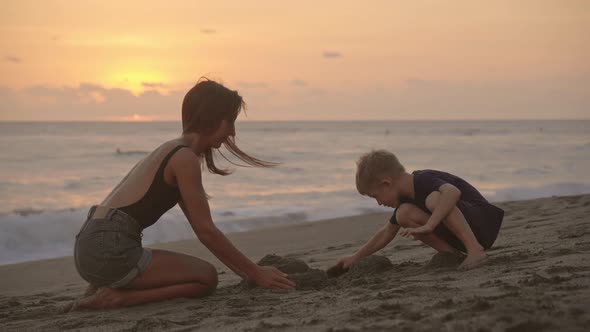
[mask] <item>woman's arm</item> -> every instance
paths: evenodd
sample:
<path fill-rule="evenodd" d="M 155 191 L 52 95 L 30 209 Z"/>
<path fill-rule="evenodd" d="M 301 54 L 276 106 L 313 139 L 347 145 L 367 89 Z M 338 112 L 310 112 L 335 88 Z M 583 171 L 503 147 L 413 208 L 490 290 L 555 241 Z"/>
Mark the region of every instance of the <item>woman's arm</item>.
<path fill-rule="evenodd" d="M 172 166 L 175 178 L 181 194 L 181 206 L 197 237 L 217 258 L 241 277 L 251 279 L 261 286 L 275 288 L 291 288 L 295 285 L 287 278 L 285 274 L 274 268 L 258 266 L 239 251 L 215 225 L 212 220 L 208 201 L 202 183 L 200 162 L 197 156 L 191 151 L 187 149 L 182 149 L 168 162 Z"/>
<path fill-rule="evenodd" d="M 248 279 L 248 274 L 246 273 L 236 266 L 230 261 L 225 260 L 225 261 L 220 257 L 216 255 L 219 259 L 235 273 L 241 277 L 245 279 Z M 190 220 L 189 217 L 189 212 L 186 206 L 182 200 L 178 202 L 178 203 L 186 217 Z M 193 229 L 193 230 L 201 242 L 205 243 L 202 238 L 198 235 L 199 233 L 196 229 L 195 231 L 195 227 L 192 222 L 191 225 Z M 209 250 L 214 251 L 207 245 L 206 245 Z M 219 236 L 221 236 L 225 237 L 223 234 Z M 230 241 L 230 245 L 232 245 L 231 243 Z"/>

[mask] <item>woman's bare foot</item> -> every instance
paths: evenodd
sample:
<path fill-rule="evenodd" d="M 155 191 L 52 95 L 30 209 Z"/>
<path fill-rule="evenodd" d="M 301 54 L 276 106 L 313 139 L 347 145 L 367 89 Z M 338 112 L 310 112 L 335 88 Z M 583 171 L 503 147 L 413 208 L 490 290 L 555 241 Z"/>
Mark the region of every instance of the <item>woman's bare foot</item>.
<path fill-rule="evenodd" d="M 89 284 L 83 296 L 83 297 L 87 297 L 92 295 L 95 294 L 98 289 L 97 287 L 91 284 Z"/>
<path fill-rule="evenodd" d="M 60 312 L 63 313 L 67 313 L 76 310 L 77 307 L 79 302 L 84 299 L 95 294 L 98 289 L 97 287 L 91 284 L 90 283 L 87 287 L 87 288 L 81 298 L 70 302 L 61 307 Z"/>
<path fill-rule="evenodd" d="M 119 307 L 123 306 L 122 299 L 123 301 L 122 291 L 114 288 L 101 287 L 96 290 L 92 295 L 84 297 L 76 302 L 69 311 L 74 311 L 82 309 L 107 309 Z"/>
<path fill-rule="evenodd" d="M 465 271 L 470 270 L 485 264 L 488 260 L 488 255 L 483 251 L 477 251 L 472 253 L 468 253 L 468 254 L 464 261 L 459 265 L 458 270 L 463 271 Z"/>

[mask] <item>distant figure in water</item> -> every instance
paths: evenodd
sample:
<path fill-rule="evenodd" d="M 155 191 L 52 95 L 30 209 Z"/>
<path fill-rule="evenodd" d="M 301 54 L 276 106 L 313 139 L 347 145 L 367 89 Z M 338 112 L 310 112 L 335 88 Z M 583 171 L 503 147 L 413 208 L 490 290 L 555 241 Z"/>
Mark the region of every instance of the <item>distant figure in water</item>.
<path fill-rule="evenodd" d="M 135 150 L 125 151 L 121 151 L 120 147 L 116 149 L 116 154 L 119 155 L 142 155 L 150 153 L 146 151 Z"/>
<path fill-rule="evenodd" d="M 375 199 L 379 205 L 396 208 L 389 222 L 353 255 L 341 258 L 331 270 L 345 270 L 361 258 L 371 255 L 384 247 L 393 240 L 402 227 L 401 236 L 411 237 L 424 243 L 441 253 L 467 254 L 459 267 L 460 270 L 468 270 L 484 264 L 487 259 L 486 249 L 490 248 L 496 239 L 503 220 L 504 211 L 488 202 L 472 185 L 457 176 L 437 170 L 418 170 L 408 174 L 404 167 L 393 153 L 383 150 L 376 150 L 361 156 L 357 163 L 356 184 L 359 193 Z"/>
<path fill-rule="evenodd" d="M 240 94 L 214 81 L 202 78 L 185 96 L 182 106 L 182 132 L 180 137 L 165 142 L 136 164 L 133 168 L 101 203 L 90 208 L 87 218 L 76 238 L 74 252 L 76 268 L 82 278 L 89 282 L 85 297 L 73 304 L 73 308 L 110 308 L 128 306 L 182 297 L 201 297 L 212 293 L 217 288 L 218 276 L 215 267 L 206 261 L 184 254 L 156 249 L 150 249 L 142 247 L 142 231 L 157 222 L 163 214 L 177 204 L 181 207 L 197 238 L 221 261 L 242 278 L 252 281 L 261 287 L 289 289 L 294 288 L 294 283 L 288 279 L 286 274 L 273 267 L 257 265 L 240 252 L 213 223 L 206 193 L 202 183 L 201 169 L 204 163 L 210 172 L 220 175 L 231 174 L 228 170 L 218 168 L 214 161 L 214 152 L 223 145 L 231 153 L 250 166 L 269 167 L 276 165 L 257 159 L 240 150 L 235 144 L 235 121 L 245 104 Z M 117 148 L 118 154 L 126 153 Z"/>

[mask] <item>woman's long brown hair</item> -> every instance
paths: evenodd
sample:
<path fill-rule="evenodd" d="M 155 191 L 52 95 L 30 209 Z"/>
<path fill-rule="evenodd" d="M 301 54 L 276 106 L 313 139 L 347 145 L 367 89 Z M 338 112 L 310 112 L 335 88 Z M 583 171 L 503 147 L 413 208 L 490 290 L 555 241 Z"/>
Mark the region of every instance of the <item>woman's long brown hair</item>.
<path fill-rule="evenodd" d="M 233 123 L 241 111 L 245 111 L 246 105 L 243 99 L 237 91 L 231 90 L 216 82 L 202 77 L 194 87 L 188 91 L 184 98 L 182 106 L 182 115 L 183 133 L 195 132 L 204 135 L 208 135 L 218 128 L 223 120 Z M 231 170 L 218 168 L 215 163 L 214 149 L 226 160 L 234 165 L 244 167 L 250 166 L 259 167 L 273 167 L 278 165 L 277 163 L 265 161 L 254 157 L 241 150 L 236 144 L 234 137 L 230 136 L 223 144 L 226 149 L 233 155 L 247 165 L 238 164 L 227 158 L 222 152 L 217 149 L 209 148 L 203 153 L 208 170 L 212 173 L 223 175 L 231 174 Z"/>

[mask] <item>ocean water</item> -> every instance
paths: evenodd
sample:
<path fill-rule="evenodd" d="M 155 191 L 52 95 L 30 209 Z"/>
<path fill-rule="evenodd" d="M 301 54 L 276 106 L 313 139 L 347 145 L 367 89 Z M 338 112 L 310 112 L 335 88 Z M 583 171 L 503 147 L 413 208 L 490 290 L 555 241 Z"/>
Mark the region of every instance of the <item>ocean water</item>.
<path fill-rule="evenodd" d="M 395 152 L 408 170 L 431 168 L 455 173 L 471 182 L 491 201 L 515 200 L 560 195 L 590 193 L 590 121 L 411 121 L 347 122 L 237 122 L 237 142 L 242 149 L 260 158 L 281 163 L 279 167 L 268 169 L 232 167 L 235 173 L 225 177 L 204 173 L 205 188 L 210 196 L 213 219 L 221 230 L 229 233 L 262 227 L 383 211 L 374 201 L 356 193 L 354 180 L 355 162 L 359 155 L 371 149 L 383 148 Z M 82 223 L 89 207 L 101 201 L 129 170 L 132 166 L 163 141 L 177 137 L 180 132 L 180 124 L 171 122 L 151 123 L 64 123 L 0 123 L 0 264 L 71 255 L 74 237 Z M 162 220 L 144 232 L 145 243 L 163 242 L 195 237 L 180 209 L 176 207 L 163 216 Z"/>

